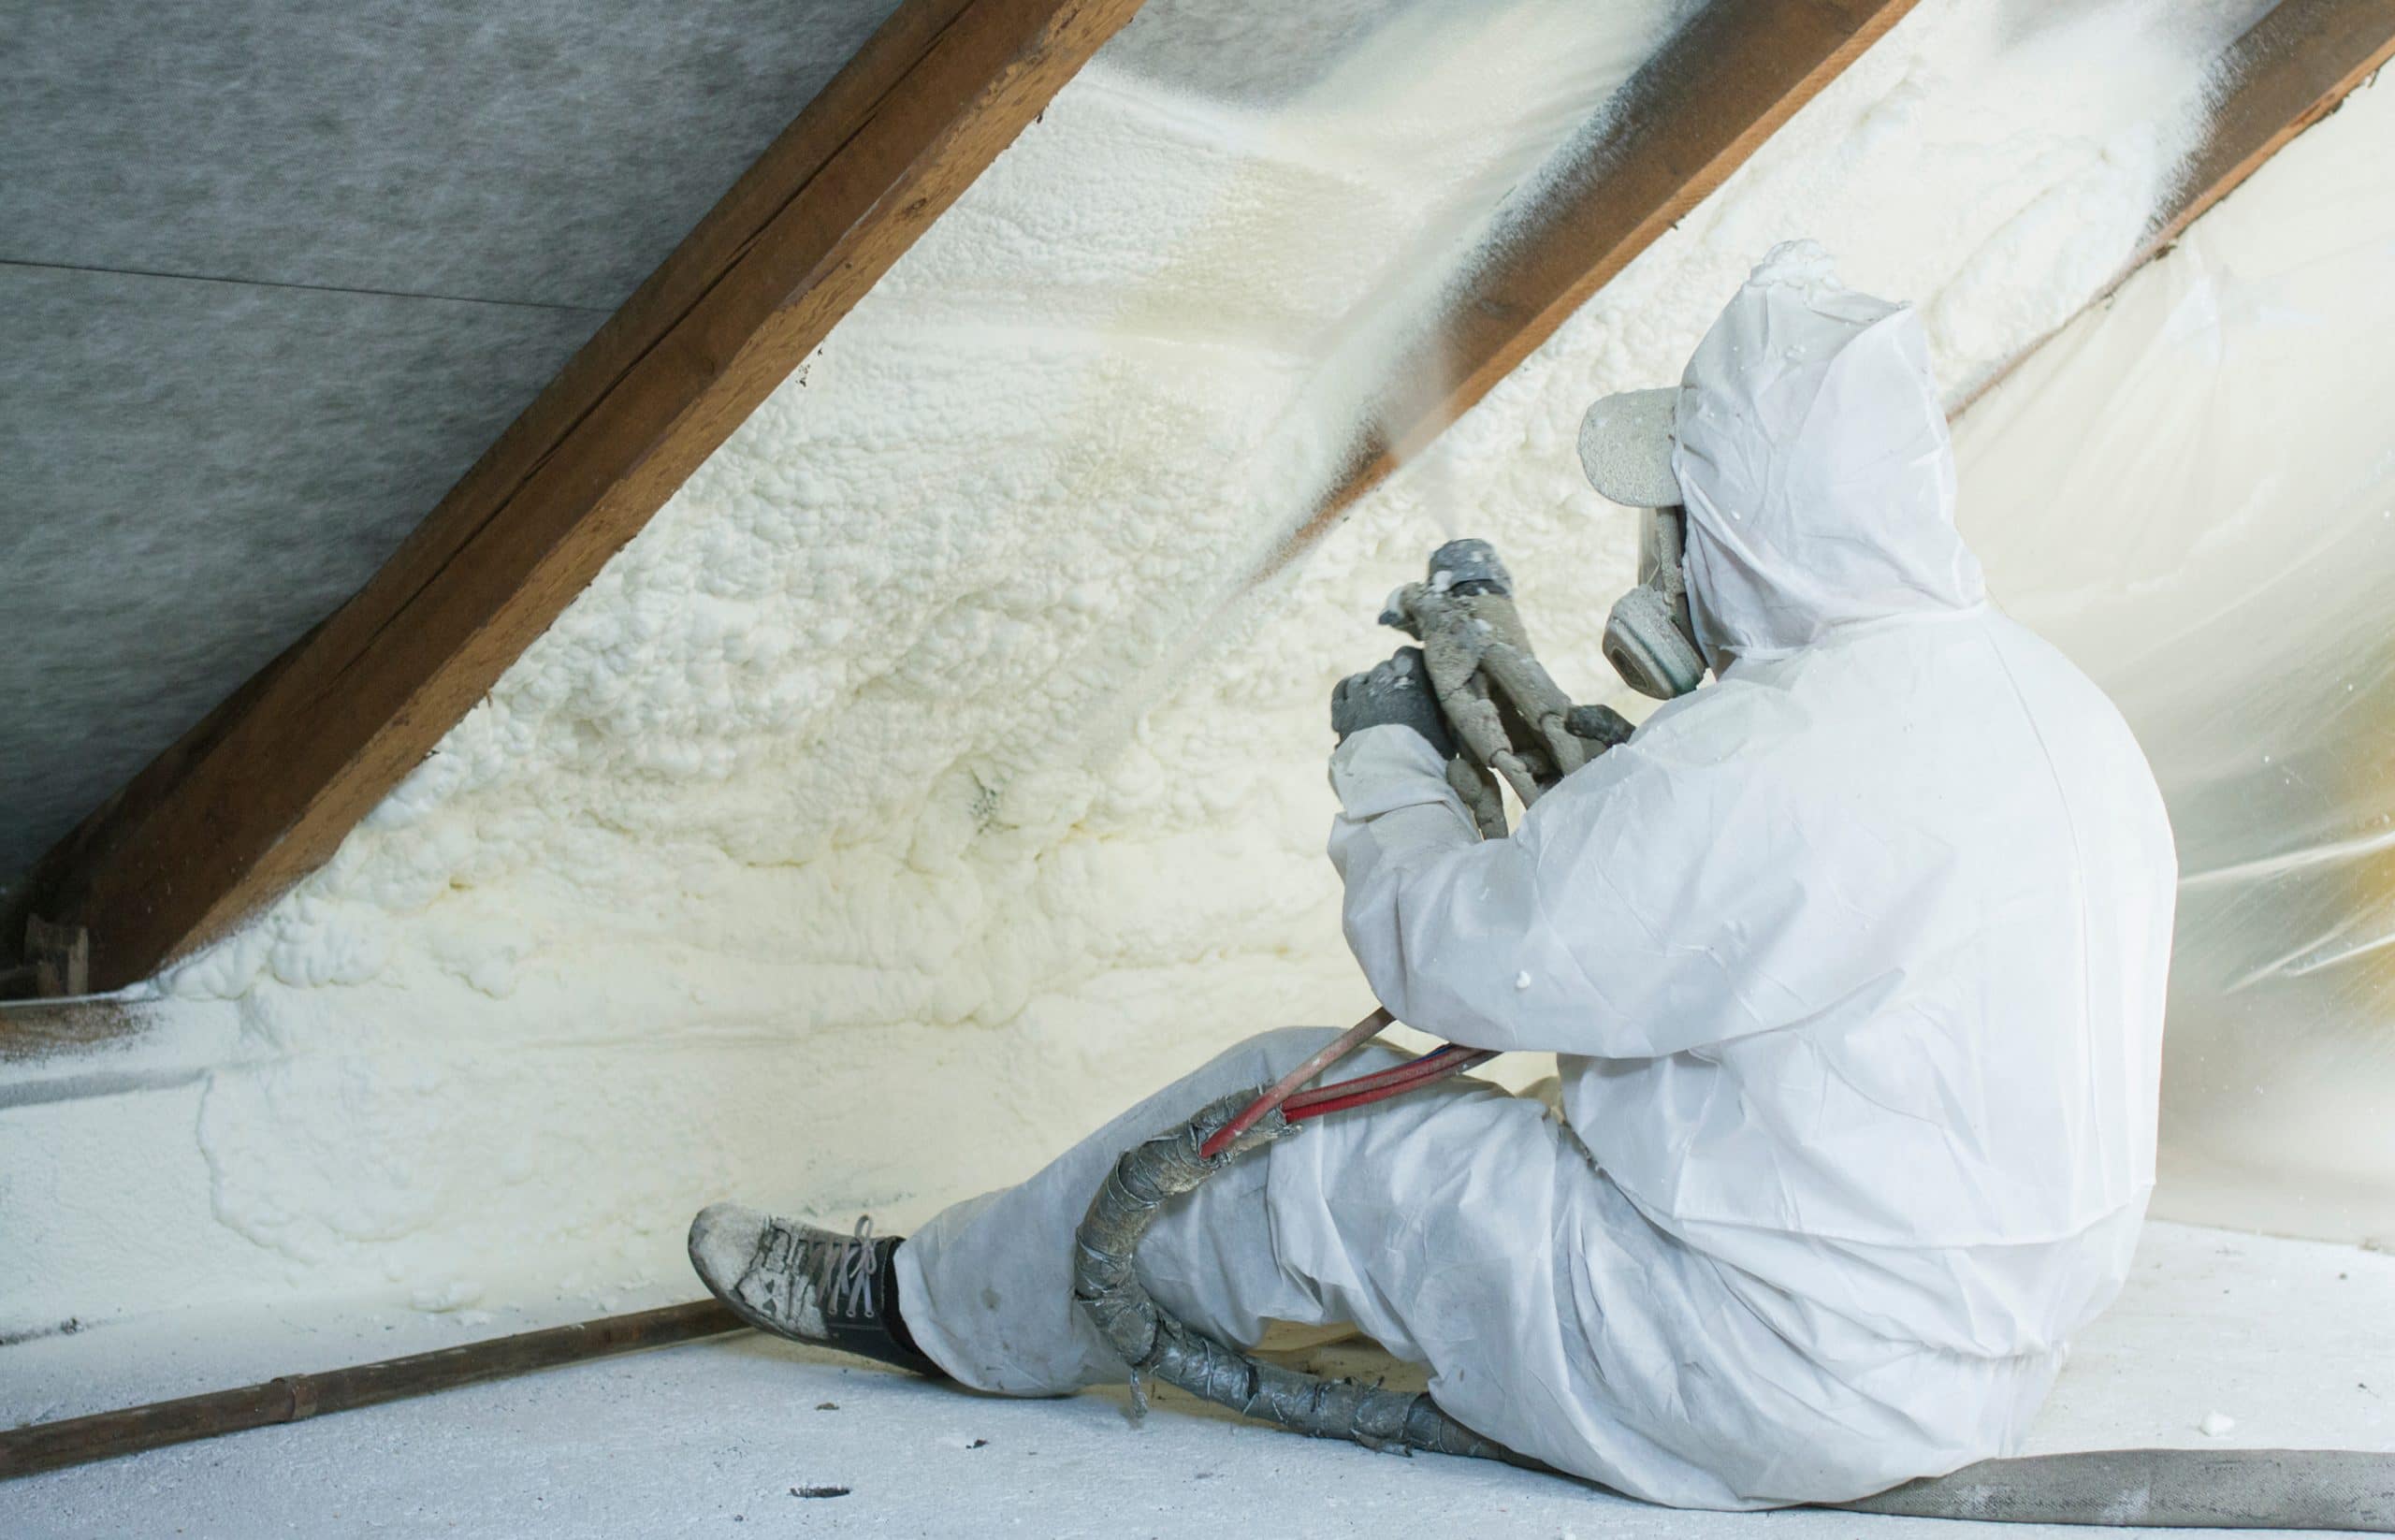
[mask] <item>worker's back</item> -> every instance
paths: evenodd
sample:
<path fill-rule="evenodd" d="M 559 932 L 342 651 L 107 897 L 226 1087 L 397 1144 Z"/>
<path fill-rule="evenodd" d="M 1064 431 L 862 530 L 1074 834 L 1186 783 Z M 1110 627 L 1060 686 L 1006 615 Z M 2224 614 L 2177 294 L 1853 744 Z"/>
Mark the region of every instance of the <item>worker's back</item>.
<path fill-rule="evenodd" d="M 1699 857 L 1678 901 L 1741 916 L 1733 987 L 1704 1006 L 1721 1021 L 1676 1024 L 1674 1036 L 1701 1045 L 1653 1057 L 1574 1059 L 1565 1066 L 1570 1120 L 1612 1178 L 1657 1224 L 1764 1286 L 1743 1291 L 1799 1342 L 1835 1316 L 1846 1328 L 1988 1357 L 2049 1350 L 2117 1289 L 2153 1173 L 2155 1100 L 2175 868 L 2160 799 L 2138 747 L 2108 701 L 2052 647 L 1982 606 L 1846 627 L 1782 658 L 1738 662 L 1721 684 L 1659 712 L 1629 751 L 1699 797 L 1718 864 Z M 1742 787 L 1735 798 L 1704 798 L 1695 787 L 1735 762 Z M 1573 815 L 1569 783 L 1541 813 L 1551 831 Z M 1740 893 L 1708 893 L 1708 866 Z"/>
<path fill-rule="evenodd" d="M 1687 502 L 1687 578 L 1697 627 L 1723 678 L 1660 711 L 1634 741 L 1597 825 L 1646 819 L 1667 849 L 1705 850 L 1667 904 L 1709 920 L 1676 934 L 1722 953 L 1719 988 L 1689 1000 L 1720 1019 L 1670 1028 L 1688 1052 L 1575 1076 L 1575 1120 L 1616 1180 L 1656 1219 L 1742 1272 L 1785 1286 L 1807 1302 L 1788 1329 L 1802 1342 L 1822 1312 L 1868 1330 L 1981 1356 L 2041 1352 L 2086 1318 L 2116 1287 L 2150 1181 L 2175 864 L 2158 791 L 2131 734 L 2102 693 L 2054 650 L 1994 610 L 1955 522 L 1956 472 L 1924 337 L 1911 311 L 1838 287 L 1821 251 L 1797 242 L 1767 257 L 1691 358 L 1676 400 L 1673 472 Z"/>

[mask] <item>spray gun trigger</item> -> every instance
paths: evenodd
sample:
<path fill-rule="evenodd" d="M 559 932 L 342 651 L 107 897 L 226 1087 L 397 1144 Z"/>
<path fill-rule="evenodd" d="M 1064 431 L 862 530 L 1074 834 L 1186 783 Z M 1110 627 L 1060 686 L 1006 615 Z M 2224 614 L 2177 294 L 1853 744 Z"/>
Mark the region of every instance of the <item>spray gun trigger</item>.
<path fill-rule="evenodd" d="M 1573 705 L 1564 717 L 1564 730 L 1577 738 L 1609 748 L 1627 743 L 1634 731 L 1633 725 L 1615 708 L 1602 705 Z"/>

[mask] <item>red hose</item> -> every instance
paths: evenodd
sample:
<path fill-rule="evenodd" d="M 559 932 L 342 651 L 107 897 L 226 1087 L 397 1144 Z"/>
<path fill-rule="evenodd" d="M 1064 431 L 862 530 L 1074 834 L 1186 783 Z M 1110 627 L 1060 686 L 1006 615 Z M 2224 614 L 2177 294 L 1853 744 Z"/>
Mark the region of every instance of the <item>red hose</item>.
<path fill-rule="evenodd" d="M 1296 1122 L 1386 1099 L 1465 1071 L 1496 1056 L 1494 1052 L 1447 1044 L 1398 1067 L 1305 1091 L 1305 1083 L 1357 1050 L 1395 1019 L 1385 1008 L 1369 1015 L 1283 1077 L 1200 1146 L 1201 1157 L 1212 1159 L 1278 1106 L 1287 1121 Z"/>
<path fill-rule="evenodd" d="M 1292 1096 L 1284 1105 L 1284 1111 L 1291 1111 L 1336 1094 L 1345 1094 L 1372 1089 L 1392 1082 L 1411 1082 L 1430 1068 L 1443 1064 L 1452 1057 L 1469 1051 L 1451 1043 L 1444 1044 L 1430 1053 L 1386 1069 L 1303 1091 Z"/>
<path fill-rule="evenodd" d="M 1297 1091 L 1307 1082 L 1352 1052 L 1395 1020 L 1384 1008 L 1372 1013 L 1284 1076 L 1200 1147 L 1201 1157 L 1212 1159 Z"/>
<path fill-rule="evenodd" d="M 1383 1083 L 1369 1089 L 1350 1091 L 1351 1082 L 1340 1082 L 1321 1088 L 1300 1105 L 1294 1099 L 1284 1108 L 1285 1116 L 1293 1123 L 1384 1100 L 1454 1077 L 1496 1056 L 1494 1051 L 1470 1050 L 1446 1057 L 1404 1079 Z"/>

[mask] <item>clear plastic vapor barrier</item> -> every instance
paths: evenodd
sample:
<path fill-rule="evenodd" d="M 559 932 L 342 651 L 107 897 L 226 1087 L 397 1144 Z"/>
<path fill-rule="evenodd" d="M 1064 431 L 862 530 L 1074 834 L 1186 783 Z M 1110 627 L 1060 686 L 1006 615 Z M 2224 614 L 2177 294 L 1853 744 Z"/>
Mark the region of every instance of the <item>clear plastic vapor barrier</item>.
<path fill-rule="evenodd" d="M 2144 743 L 2170 806 L 2181 869 L 2156 1213 L 2284 1233 L 2353 1240 L 2395 1239 L 2395 89 L 2379 86 L 2291 146 L 2169 254 L 2047 347 L 1958 424 L 1967 530 L 1987 559 L 1992 587 L 2010 610 L 2066 648 L 2112 693 Z"/>

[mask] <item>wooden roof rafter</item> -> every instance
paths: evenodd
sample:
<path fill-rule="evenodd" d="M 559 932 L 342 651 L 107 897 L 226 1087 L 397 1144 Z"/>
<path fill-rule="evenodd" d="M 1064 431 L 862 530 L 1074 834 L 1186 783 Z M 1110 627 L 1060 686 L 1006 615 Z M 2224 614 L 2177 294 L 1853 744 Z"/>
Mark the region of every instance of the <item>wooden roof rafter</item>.
<path fill-rule="evenodd" d="M 2170 250 L 2191 225 L 2302 132 L 2328 116 L 2395 56 L 2395 0 L 2280 0 L 2231 45 L 2215 66 L 2208 133 L 2184 163 L 2172 189 L 2152 217 L 2137 252 L 2088 303 L 2103 304 L 2135 271 Z M 2066 326 L 2066 322 L 2005 361 L 1962 400 L 1952 414 L 1959 416 Z"/>
<path fill-rule="evenodd" d="M 1498 255 L 1452 299 L 1402 370 L 1448 383 L 1401 418 L 1381 426 L 1357 454 L 1344 476 L 1276 560 L 1285 564 L 1321 537 L 1360 499 L 1479 401 L 1604 285 L 1735 173 L 1767 139 L 1912 9 L 1917 0 L 1775 0 L 1769 5 L 1714 3 L 1696 14 L 1637 71 L 1607 110 L 1607 126 L 1523 216 Z"/>

